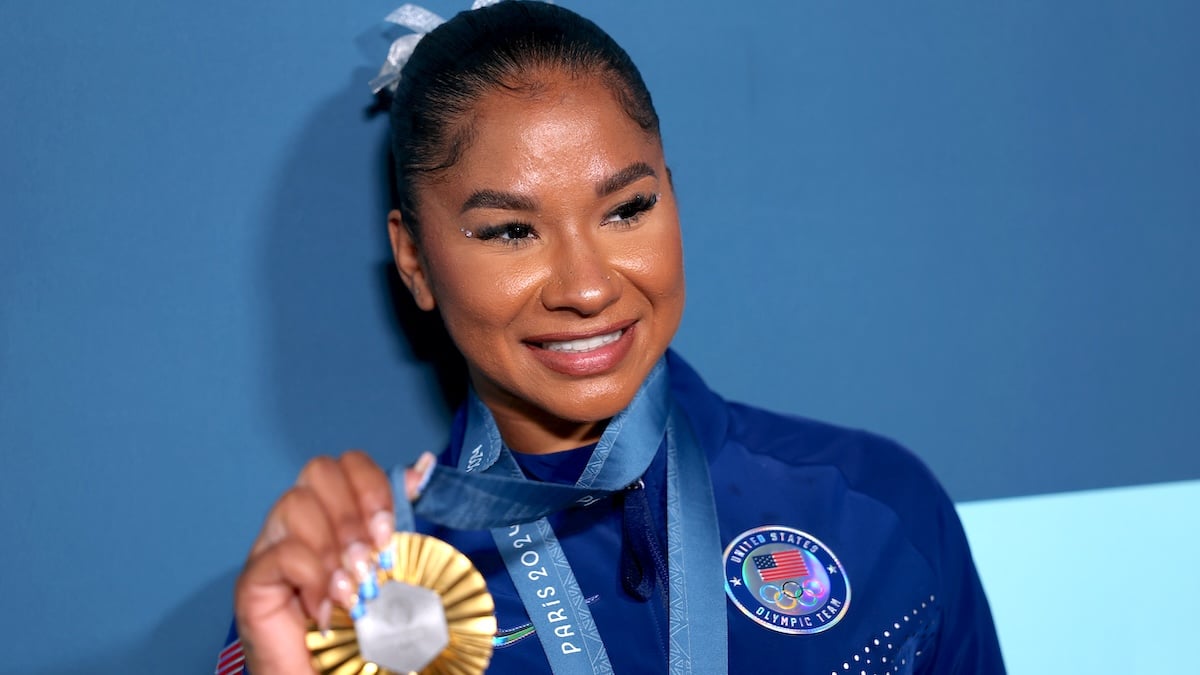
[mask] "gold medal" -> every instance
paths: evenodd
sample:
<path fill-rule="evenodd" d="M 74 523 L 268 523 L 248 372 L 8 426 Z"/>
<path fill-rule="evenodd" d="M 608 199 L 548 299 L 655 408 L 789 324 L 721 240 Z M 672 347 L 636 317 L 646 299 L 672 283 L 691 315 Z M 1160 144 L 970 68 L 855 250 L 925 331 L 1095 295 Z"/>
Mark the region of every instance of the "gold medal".
<path fill-rule="evenodd" d="M 342 607 L 334 610 L 329 631 L 322 632 L 311 626 L 306 638 L 314 669 L 322 675 L 406 675 L 410 673 L 472 675 L 484 673 L 490 661 L 497 626 L 493 602 L 482 576 L 466 556 L 447 543 L 436 538 L 412 532 L 394 533 L 390 552 L 394 563 L 390 570 L 378 570 L 379 597 L 366 603 L 366 615 L 356 624 Z M 417 640 L 407 647 L 402 643 L 406 640 Z"/>

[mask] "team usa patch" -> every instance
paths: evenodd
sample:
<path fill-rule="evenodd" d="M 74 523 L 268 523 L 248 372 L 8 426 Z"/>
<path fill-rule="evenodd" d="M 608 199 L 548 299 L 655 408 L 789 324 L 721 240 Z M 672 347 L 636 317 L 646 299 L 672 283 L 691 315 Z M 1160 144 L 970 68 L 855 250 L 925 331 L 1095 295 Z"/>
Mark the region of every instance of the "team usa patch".
<path fill-rule="evenodd" d="M 850 603 L 850 586 L 843 567 L 831 550 L 817 539 L 802 531 L 780 526 L 764 526 L 746 531 L 734 538 L 724 552 L 726 591 L 730 599 L 747 617 L 772 630 L 788 634 L 816 634 L 831 628 L 845 615 Z"/>

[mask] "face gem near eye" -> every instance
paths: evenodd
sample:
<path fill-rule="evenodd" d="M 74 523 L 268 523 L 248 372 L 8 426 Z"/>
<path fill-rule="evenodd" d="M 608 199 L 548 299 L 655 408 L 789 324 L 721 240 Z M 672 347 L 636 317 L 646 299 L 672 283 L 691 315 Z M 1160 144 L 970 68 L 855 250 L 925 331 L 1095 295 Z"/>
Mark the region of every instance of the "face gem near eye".
<path fill-rule="evenodd" d="M 507 443 L 518 451 L 547 452 L 575 447 L 598 436 L 602 423 L 627 405 L 676 332 L 684 302 L 682 255 L 677 211 L 660 144 L 630 120 L 603 81 L 551 71 L 542 76 L 537 96 L 492 92 L 473 109 L 471 141 L 454 168 L 418 188 L 420 245 L 413 243 L 394 212 L 390 224 L 401 275 L 425 300 L 423 308 L 438 307 L 453 339 L 466 358 L 474 387 L 495 416 Z"/>

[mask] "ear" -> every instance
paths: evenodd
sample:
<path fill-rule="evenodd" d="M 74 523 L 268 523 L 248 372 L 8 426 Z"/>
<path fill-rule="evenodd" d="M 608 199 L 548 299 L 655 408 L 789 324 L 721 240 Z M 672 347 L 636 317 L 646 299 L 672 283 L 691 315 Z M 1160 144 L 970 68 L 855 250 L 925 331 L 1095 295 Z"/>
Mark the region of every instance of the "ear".
<path fill-rule="evenodd" d="M 388 215 L 388 231 L 396 267 L 403 282 L 412 294 L 415 302 L 422 310 L 429 311 L 433 310 L 436 304 L 429 285 L 425 262 L 412 232 L 404 222 L 401 213 L 397 210 L 391 210 Z"/>

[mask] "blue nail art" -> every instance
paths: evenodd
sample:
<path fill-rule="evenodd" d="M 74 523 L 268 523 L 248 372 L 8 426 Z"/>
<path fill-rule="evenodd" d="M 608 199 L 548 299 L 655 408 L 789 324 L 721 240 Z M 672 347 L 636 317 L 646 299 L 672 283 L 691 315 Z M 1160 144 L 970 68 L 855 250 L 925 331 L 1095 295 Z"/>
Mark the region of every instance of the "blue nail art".
<path fill-rule="evenodd" d="M 361 601 L 357 601 L 350 611 L 350 616 L 352 620 L 356 621 L 360 619 L 365 615 L 366 611 L 365 604 Z"/>
<path fill-rule="evenodd" d="M 385 571 L 391 571 L 393 568 L 395 563 L 393 551 L 389 548 L 381 550 L 378 557 L 379 561 L 379 567 Z"/>
<path fill-rule="evenodd" d="M 372 600 L 378 597 L 379 589 L 377 581 L 373 574 L 360 584 L 360 585 L 358 594 L 363 601 Z"/>

